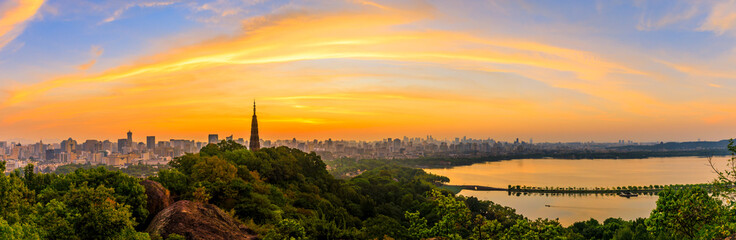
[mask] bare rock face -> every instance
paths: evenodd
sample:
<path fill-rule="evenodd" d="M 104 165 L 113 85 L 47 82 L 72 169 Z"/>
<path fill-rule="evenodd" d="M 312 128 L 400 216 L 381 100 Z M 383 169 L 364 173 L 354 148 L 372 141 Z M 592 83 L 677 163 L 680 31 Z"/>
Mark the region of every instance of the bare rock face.
<path fill-rule="evenodd" d="M 146 220 L 142 226 L 144 227 L 147 226 L 156 215 L 159 212 L 167 207 L 173 203 L 169 190 L 163 187 L 160 183 L 150 180 L 144 180 L 139 183 L 145 188 L 145 193 L 147 196 L 147 210 L 150 212 Z"/>
<path fill-rule="evenodd" d="M 256 234 L 245 226 L 214 205 L 194 202 L 186 200 L 176 202 L 158 213 L 151 222 L 145 231 L 152 235 L 157 234 L 165 239 L 170 234 L 175 233 L 184 237 L 188 240 L 218 240 L 241 239 L 258 239 Z"/>

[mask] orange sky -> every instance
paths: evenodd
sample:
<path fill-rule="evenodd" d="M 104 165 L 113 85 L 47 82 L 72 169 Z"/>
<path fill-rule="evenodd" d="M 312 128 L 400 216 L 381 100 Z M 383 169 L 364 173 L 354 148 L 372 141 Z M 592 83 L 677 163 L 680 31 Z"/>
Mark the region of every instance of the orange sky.
<path fill-rule="evenodd" d="M 0 72 L 10 73 L 0 77 L 0 139 L 121 138 L 129 128 L 142 140 L 145 134 L 171 138 L 203 139 L 210 133 L 248 138 L 252 99 L 257 99 L 262 138 L 272 139 L 296 138 L 303 139 L 378 139 L 390 137 L 433 135 L 440 138 L 462 136 L 508 140 L 517 137 L 538 141 L 615 141 L 619 139 L 655 141 L 729 138 L 735 131 L 736 111 L 731 110 L 736 48 L 721 43 L 734 37 L 727 13 L 701 5 L 704 17 L 698 26 L 674 33 L 668 28 L 682 23 L 666 23 L 666 8 L 660 20 L 620 26 L 607 32 L 578 20 L 559 20 L 550 23 L 528 22 L 524 14 L 568 16 L 563 10 L 530 8 L 526 13 L 506 1 L 477 5 L 498 11 L 499 16 L 487 16 L 468 9 L 435 2 L 371 2 L 365 1 L 288 3 L 265 11 L 251 4 L 247 16 L 212 10 L 221 21 L 204 21 L 191 16 L 172 21 L 194 21 L 171 36 L 137 36 L 143 47 L 130 49 L 111 43 L 116 29 L 137 24 L 136 17 L 171 19 L 179 16 L 165 11 L 182 11 L 186 8 L 214 9 L 213 5 L 142 1 L 99 16 L 85 30 L 100 33 L 101 40 L 84 39 L 86 50 L 78 50 L 75 61 L 63 62 L 64 54 L 45 56 L 34 62 L 12 57 L 17 54 L 39 52 L 45 31 L 33 29 L 63 19 L 65 8 L 35 1 L 16 1 L 0 8 L 0 50 Z M 707 34 L 716 43 L 706 49 L 708 42 L 663 43 L 661 49 L 646 47 L 648 41 L 627 38 L 635 33 L 658 39 L 682 34 L 695 39 Z M 504 15 L 523 28 L 501 22 Z M 75 41 L 71 31 L 59 41 Z M 221 27 L 226 30 L 211 31 L 206 28 Z"/>

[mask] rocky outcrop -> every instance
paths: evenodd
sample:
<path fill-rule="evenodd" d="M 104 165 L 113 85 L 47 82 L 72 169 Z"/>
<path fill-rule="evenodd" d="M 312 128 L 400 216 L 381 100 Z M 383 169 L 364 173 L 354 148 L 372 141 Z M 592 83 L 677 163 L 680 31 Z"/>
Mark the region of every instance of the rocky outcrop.
<path fill-rule="evenodd" d="M 152 235 L 159 235 L 165 239 L 170 234 L 176 233 L 183 236 L 188 240 L 215 240 L 238 239 L 258 239 L 255 233 L 220 209 L 214 205 L 183 200 L 174 203 L 157 214 L 148 226 L 146 232 Z"/>
<path fill-rule="evenodd" d="M 145 188 L 145 193 L 147 196 L 147 210 L 149 211 L 149 215 L 142 226 L 144 227 L 148 225 L 159 212 L 169 206 L 173 203 L 169 190 L 163 187 L 160 183 L 150 180 L 144 180 L 139 183 Z"/>

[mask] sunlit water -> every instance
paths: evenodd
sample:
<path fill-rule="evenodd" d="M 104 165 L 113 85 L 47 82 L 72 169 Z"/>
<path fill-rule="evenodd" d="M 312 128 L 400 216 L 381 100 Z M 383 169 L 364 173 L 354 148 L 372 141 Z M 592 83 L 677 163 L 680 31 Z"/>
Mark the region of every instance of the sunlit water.
<path fill-rule="evenodd" d="M 568 160 L 569 159 L 523 159 L 483 163 L 444 169 L 424 169 L 425 171 L 450 178 L 450 184 L 461 185 L 478 185 L 505 188 L 509 185 L 522 185 L 542 187 L 604 187 L 704 183 L 712 181 L 716 176 L 706 158 L 696 157 L 672 157 L 668 158 Z M 465 196 L 472 196 L 514 208 L 519 213 L 530 218 L 541 218 L 558 219 L 564 225 L 592 218 L 602 221 L 609 217 L 618 217 L 631 220 L 640 217 L 647 217 L 656 204 L 657 196 L 640 196 L 627 199 L 619 196 L 585 195 L 543 196 L 538 194 L 515 196 L 503 191 L 476 191 L 464 190 L 459 193 Z M 714 157 L 713 162 L 718 169 L 725 168 L 728 157 Z"/>

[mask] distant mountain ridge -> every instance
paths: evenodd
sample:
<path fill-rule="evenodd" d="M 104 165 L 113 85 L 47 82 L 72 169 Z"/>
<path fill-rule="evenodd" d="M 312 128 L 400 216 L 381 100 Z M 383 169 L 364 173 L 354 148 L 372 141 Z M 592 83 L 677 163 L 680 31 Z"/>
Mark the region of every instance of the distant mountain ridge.
<path fill-rule="evenodd" d="M 610 147 L 609 149 L 623 150 L 636 151 L 671 151 L 694 150 L 700 150 L 713 149 L 726 150 L 729 142 L 729 140 L 721 140 L 719 141 L 706 141 L 684 142 L 671 142 L 663 143 L 652 145 L 630 145 L 626 146 Z"/>

